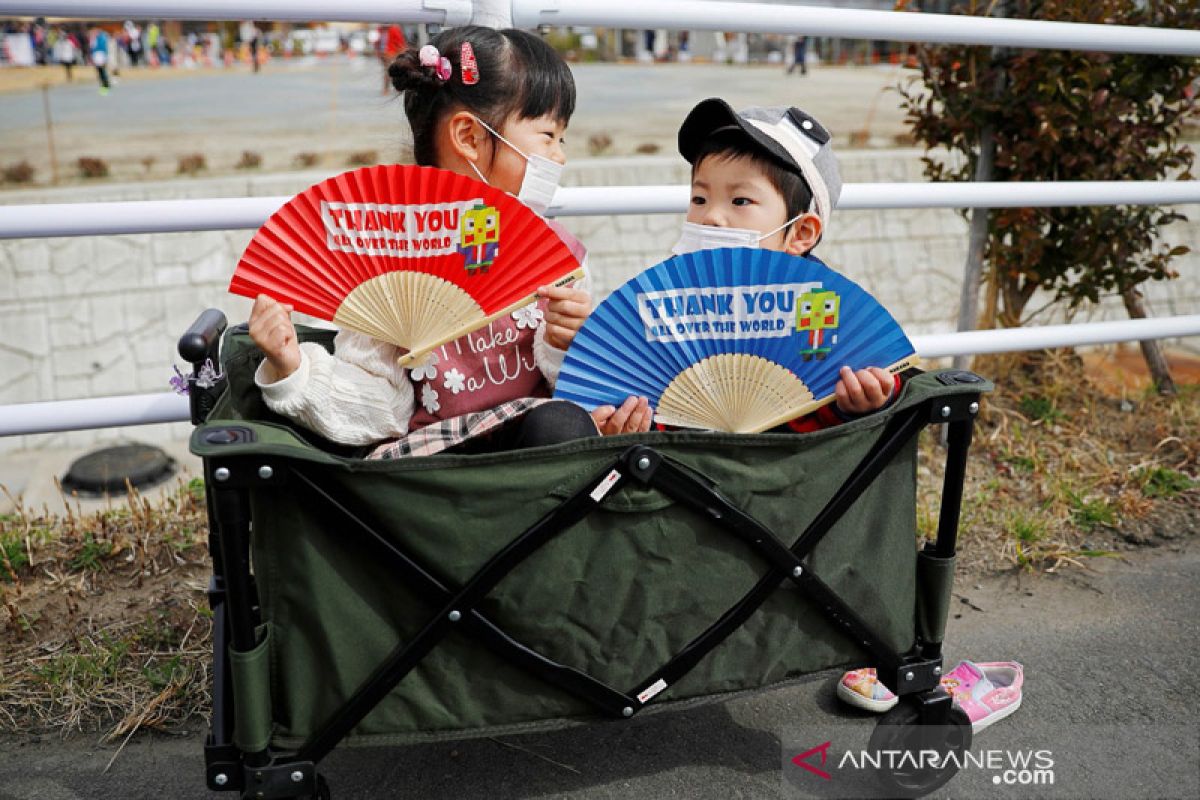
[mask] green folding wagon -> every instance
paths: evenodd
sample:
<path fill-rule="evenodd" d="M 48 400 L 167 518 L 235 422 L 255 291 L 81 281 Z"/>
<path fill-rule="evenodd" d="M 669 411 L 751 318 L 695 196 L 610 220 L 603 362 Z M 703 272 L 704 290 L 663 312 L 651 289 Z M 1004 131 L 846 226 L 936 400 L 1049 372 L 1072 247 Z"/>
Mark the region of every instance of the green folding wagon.
<path fill-rule="evenodd" d="M 967 371 L 911 372 L 898 400 L 885 410 L 832 429 L 801 435 L 662 432 L 590 439 L 512 452 L 370 461 L 319 439 L 266 409 L 251 377 L 261 357 L 242 326 L 228 329 L 220 311 L 208 310 L 186 332 L 178 347 L 197 377 L 208 363 L 221 379 L 192 381 L 192 452 L 203 458 L 213 571 L 208 593 L 215 621 L 212 721 L 205 749 L 207 787 L 251 798 L 329 797 L 319 763 L 337 745 L 410 743 L 545 730 L 605 718 L 621 720 L 709 696 L 760 688 L 831 668 L 872 666 L 901 699 L 872 735 L 872 746 L 961 752 L 970 746 L 970 723 L 939 687 L 964 469 L 980 396 L 991 384 Z M 917 436 L 928 424 L 948 425 L 947 464 L 936 540 L 918 547 L 916 532 Z M 955 758 L 940 768 L 885 770 L 887 791 L 908 796 L 925 794 L 953 777 Z M 333 332 L 301 328 L 301 337 L 333 349 Z"/>

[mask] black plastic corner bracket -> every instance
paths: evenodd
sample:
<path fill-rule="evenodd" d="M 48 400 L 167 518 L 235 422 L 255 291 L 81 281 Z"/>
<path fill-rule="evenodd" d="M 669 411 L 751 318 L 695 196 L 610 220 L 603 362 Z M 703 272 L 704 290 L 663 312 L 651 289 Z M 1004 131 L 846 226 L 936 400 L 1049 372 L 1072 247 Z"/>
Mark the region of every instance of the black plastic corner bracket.
<path fill-rule="evenodd" d="M 930 422 L 935 424 L 968 421 L 973 421 L 978 415 L 980 408 L 980 395 L 975 393 L 970 395 L 957 395 L 933 399 L 930 403 Z"/>
<path fill-rule="evenodd" d="M 206 768 L 206 786 L 213 791 L 239 791 L 243 788 L 242 760 L 242 752 L 233 744 L 217 745 L 207 744 L 204 749 Z"/>
<path fill-rule="evenodd" d="M 906 659 L 897 666 L 894 675 L 889 676 L 890 680 L 882 679 L 885 685 L 895 688 L 896 695 L 906 695 L 930 690 L 939 686 L 942 669 L 942 658 L 924 659 L 920 660 Z"/>
<path fill-rule="evenodd" d="M 243 765 L 243 797 L 258 800 L 270 800 L 274 798 L 312 797 L 317 791 L 317 773 L 315 764 L 310 761 L 279 762 L 268 766 L 251 767 L 253 766 Z"/>
<path fill-rule="evenodd" d="M 286 460 L 282 464 L 267 455 L 252 459 L 243 457 L 219 459 L 204 459 L 207 470 L 206 482 L 217 490 L 228 489 L 243 489 L 260 488 L 265 486 L 283 484 L 287 475 Z"/>

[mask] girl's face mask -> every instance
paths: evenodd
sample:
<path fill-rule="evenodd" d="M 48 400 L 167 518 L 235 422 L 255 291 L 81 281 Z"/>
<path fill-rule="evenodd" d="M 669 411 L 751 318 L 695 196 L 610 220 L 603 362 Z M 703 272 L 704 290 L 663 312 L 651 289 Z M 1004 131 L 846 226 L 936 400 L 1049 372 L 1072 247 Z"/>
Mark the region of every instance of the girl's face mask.
<path fill-rule="evenodd" d="M 476 117 L 476 121 L 498 139 L 511 148 L 525 159 L 526 167 L 517 198 L 538 214 L 544 216 L 557 190 L 564 165 L 539 155 L 528 155 L 482 120 Z M 468 163 L 482 182 L 489 183 L 472 161 Z"/>
<path fill-rule="evenodd" d="M 675 256 L 702 250 L 735 247 L 758 248 L 762 240 L 769 238 L 778 232 L 785 229 L 803 215 L 797 215 L 771 231 L 761 234 L 756 230 L 705 225 L 685 221 L 682 226 L 680 238 L 670 250 Z"/>

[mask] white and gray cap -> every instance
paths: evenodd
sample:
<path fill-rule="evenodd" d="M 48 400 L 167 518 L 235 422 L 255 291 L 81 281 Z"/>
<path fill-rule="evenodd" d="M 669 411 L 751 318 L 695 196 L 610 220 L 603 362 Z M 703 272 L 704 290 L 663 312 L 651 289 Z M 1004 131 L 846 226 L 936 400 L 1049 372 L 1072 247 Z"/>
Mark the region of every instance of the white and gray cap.
<path fill-rule="evenodd" d="M 679 151 L 688 162 L 692 163 L 703 142 L 719 131 L 739 129 L 783 166 L 800 174 L 812 192 L 814 205 L 810 210 L 820 218 L 823 229 L 827 229 L 831 213 L 840 195 L 842 184 L 829 133 L 817 120 L 796 107 L 751 107 L 736 113 L 729 104 L 717 97 L 700 102 L 689 114 L 679 130 L 678 141 Z"/>

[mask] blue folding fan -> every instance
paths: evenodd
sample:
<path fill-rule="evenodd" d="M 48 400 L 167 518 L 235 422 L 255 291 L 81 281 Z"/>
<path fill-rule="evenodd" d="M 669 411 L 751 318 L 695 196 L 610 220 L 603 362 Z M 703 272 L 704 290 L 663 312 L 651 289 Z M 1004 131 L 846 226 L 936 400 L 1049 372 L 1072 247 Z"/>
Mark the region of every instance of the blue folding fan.
<path fill-rule="evenodd" d="M 677 256 L 644 271 L 618 289 L 596 308 L 570 346 L 557 380 L 554 397 L 575 402 L 590 410 L 603 405 L 619 405 L 629 396 L 647 396 L 659 422 L 673 426 L 750 433 L 769 429 L 831 402 L 842 365 L 858 370 L 872 365 L 895 373 L 917 362 L 913 346 L 892 316 L 865 290 L 817 261 L 778 252 L 746 248 L 709 249 Z"/>

